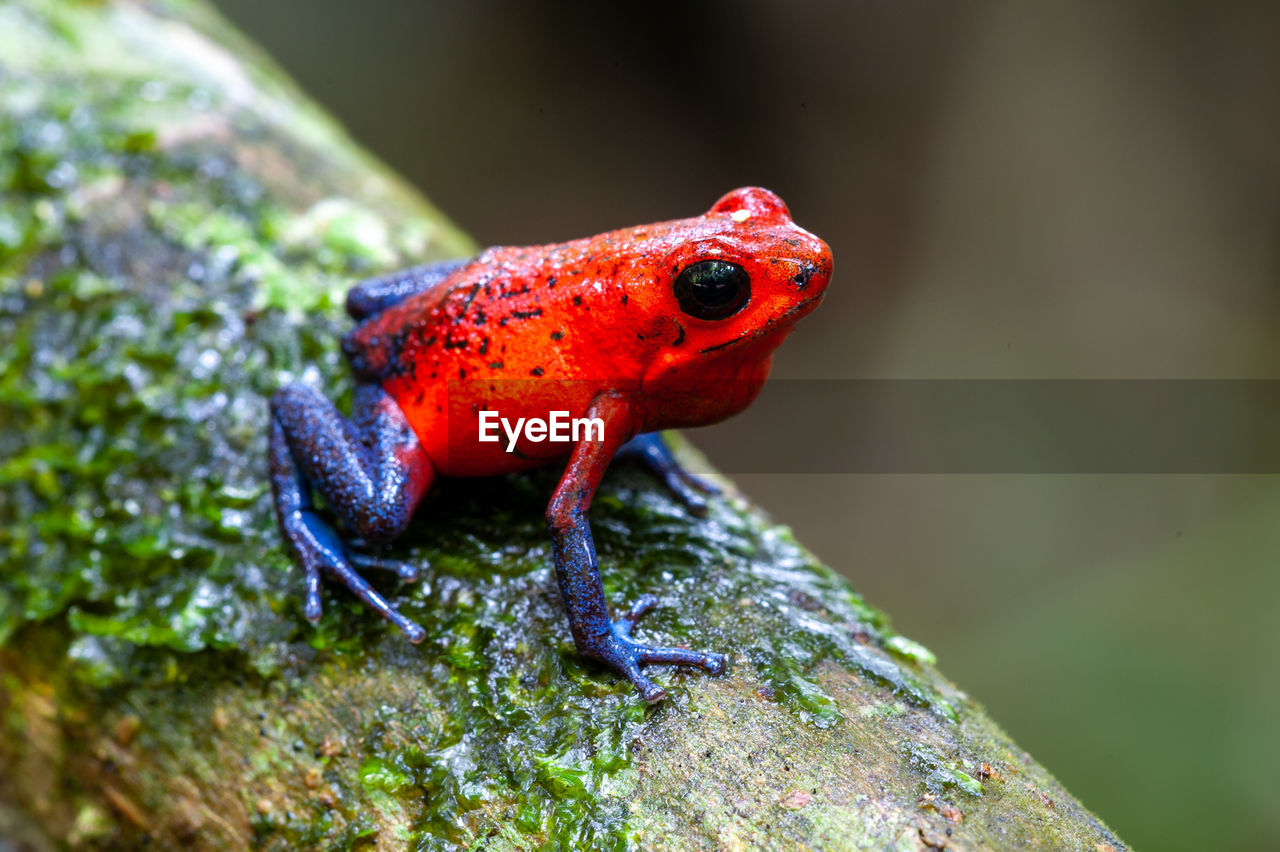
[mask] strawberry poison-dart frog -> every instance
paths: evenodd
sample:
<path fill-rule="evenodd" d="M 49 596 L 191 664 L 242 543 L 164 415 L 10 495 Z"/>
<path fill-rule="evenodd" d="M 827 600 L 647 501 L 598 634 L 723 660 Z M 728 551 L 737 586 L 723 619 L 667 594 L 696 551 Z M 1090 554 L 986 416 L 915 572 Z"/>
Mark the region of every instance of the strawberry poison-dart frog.
<path fill-rule="evenodd" d="M 824 294 L 833 266 L 826 243 L 795 224 L 781 198 L 762 188 L 742 188 L 725 195 L 702 216 L 617 230 L 584 239 L 539 247 L 492 247 L 473 259 L 418 267 L 361 283 L 349 293 L 345 307 L 358 325 L 342 339 L 343 349 L 357 377 L 350 419 L 313 388 L 296 383 L 282 388 L 271 401 L 270 474 L 283 536 L 305 575 L 305 616 L 315 622 L 321 613 L 320 574 L 328 574 L 417 642 L 426 632 L 395 609 L 355 568 L 389 568 L 405 580 L 416 577 L 415 568 L 368 552 L 402 533 L 420 500 L 437 476 L 491 476 L 569 458 L 546 512 L 559 587 L 578 651 L 619 671 L 652 703 L 666 695 L 640 668 L 652 664 L 691 665 L 719 675 L 726 664 L 722 654 L 648 645 L 633 637 L 634 624 L 658 601 L 646 594 L 615 622 L 609 615 L 586 511 L 610 461 L 625 456 L 644 461 L 691 510 L 702 513 L 712 487 L 681 469 L 656 430 L 712 424 L 745 409 L 766 380 L 774 350 Z M 342 536 L 314 508 L 313 489 L 341 522 Z"/>

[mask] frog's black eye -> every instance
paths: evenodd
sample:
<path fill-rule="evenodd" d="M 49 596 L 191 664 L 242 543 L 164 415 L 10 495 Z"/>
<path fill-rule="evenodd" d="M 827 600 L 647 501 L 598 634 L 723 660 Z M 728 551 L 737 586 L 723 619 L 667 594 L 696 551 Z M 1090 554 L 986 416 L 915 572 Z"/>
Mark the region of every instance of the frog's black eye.
<path fill-rule="evenodd" d="M 685 267 L 675 279 L 673 291 L 683 312 L 697 318 L 707 320 L 721 320 L 733 315 L 742 309 L 750 299 L 750 277 L 742 266 L 731 262 L 719 260 L 704 260 Z"/>

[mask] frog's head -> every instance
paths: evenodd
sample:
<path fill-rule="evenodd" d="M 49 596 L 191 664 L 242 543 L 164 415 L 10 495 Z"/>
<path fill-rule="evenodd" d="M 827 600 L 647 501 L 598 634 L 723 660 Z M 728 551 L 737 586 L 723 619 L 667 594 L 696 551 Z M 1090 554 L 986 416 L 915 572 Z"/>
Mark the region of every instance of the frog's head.
<path fill-rule="evenodd" d="M 819 303 L 832 273 L 832 253 L 824 241 L 795 224 L 784 201 L 768 190 L 749 186 L 726 194 L 701 217 L 673 223 L 672 239 L 657 270 L 658 282 L 648 290 L 652 312 L 673 326 L 661 350 L 645 374 L 644 383 L 652 398 L 665 400 L 664 410 L 652 420 L 663 427 L 712 423 L 742 409 L 755 397 L 769 371 L 773 352 L 800 319 Z"/>
<path fill-rule="evenodd" d="M 803 315 L 812 310 L 822 298 L 832 272 L 832 253 L 824 241 L 795 224 L 785 203 L 776 194 L 756 186 L 734 190 L 718 200 L 681 242 L 673 247 L 661 267 L 661 290 L 665 290 L 670 310 L 687 337 L 687 348 L 704 355 L 740 349 L 732 360 L 741 361 L 748 351 L 755 357 L 767 357 Z"/>

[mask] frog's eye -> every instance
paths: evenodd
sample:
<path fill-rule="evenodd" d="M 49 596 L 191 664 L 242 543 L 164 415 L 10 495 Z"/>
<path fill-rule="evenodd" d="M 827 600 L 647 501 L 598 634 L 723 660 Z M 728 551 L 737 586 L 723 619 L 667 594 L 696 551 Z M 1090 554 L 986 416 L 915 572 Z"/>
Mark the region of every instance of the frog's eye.
<path fill-rule="evenodd" d="M 697 318 L 707 320 L 719 320 L 724 319 L 740 311 L 750 299 L 750 277 L 742 266 L 731 262 L 719 260 L 704 260 L 685 267 L 675 279 L 673 291 L 683 312 Z"/>

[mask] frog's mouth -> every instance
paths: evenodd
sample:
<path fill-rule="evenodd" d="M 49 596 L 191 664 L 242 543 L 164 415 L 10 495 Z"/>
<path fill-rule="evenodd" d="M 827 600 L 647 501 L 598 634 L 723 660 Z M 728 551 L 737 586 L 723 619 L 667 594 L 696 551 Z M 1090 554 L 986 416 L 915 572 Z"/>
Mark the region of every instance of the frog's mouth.
<path fill-rule="evenodd" d="M 787 321 L 794 322 L 817 306 L 825 295 L 825 288 L 792 306 L 780 316 L 775 318 L 765 325 L 765 330 Z"/>
<path fill-rule="evenodd" d="M 736 337 L 724 342 L 700 350 L 700 354 L 706 354 L 731 349 L 739 345 L 752 343 L 762 338 L 776 333 L 779 327 L 793 324 L 806 314 L 815 308 L 825 294 L 825 290 L 821 290 L 815 294 L 796 303 L 782 313 L 771 318 L 753 333 L 748 336 Z"/>

